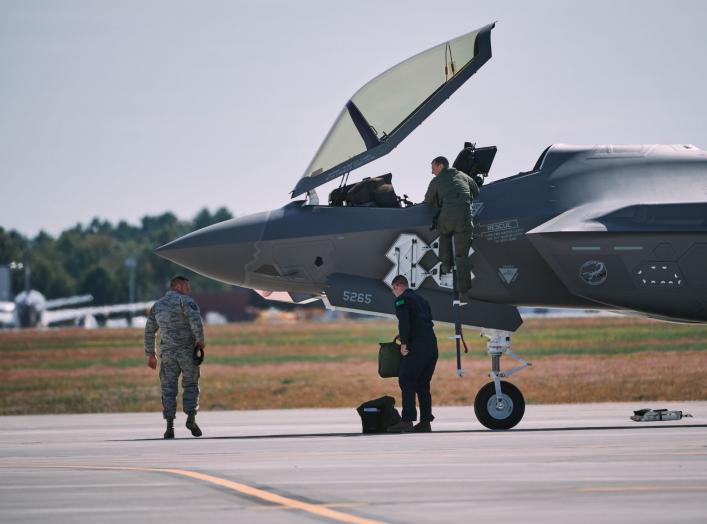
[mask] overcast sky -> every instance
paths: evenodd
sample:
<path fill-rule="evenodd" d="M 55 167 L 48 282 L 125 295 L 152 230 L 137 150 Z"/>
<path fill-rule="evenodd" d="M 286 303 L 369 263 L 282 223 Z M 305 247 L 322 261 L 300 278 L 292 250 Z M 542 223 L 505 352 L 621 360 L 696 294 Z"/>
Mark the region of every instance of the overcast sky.
<path fill-rule="evenodd" d="M 707 2 L 609 1 L 578 2 L 372 1 L 338 2 L 330 0 L 268 1 L 62 1 L 0 0 L 0 226 L 34 236 L 41 228 L 52 234 L 95 217 L 136 223 L 142 215 L 170 211 L 189 219 L 199 208 L 226 206 L 238 216 L 281 206 L 289 202 L 289 194 L 347 99 L 368 80 L 412 54 L 497 20 L 492 35 L 493 58 L 418 129 L 387 156 L 351 174 L 350 181 L 391 171 L 397 192 L 420 201 L 429 180 L 429 160 L 440 153 L 453 158 L 466 140 L 499 147 L 490 180 L 528 170 L 545 147 L 553 143 L 691 143 L 707 150 Z M 318 190 L 323 201 L 332 185 Z"/>

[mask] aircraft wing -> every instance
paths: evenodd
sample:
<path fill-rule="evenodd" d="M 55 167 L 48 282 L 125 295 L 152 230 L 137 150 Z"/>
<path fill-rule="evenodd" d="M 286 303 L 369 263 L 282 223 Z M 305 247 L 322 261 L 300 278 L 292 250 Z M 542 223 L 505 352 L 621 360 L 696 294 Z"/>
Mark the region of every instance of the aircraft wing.
<path fill-rule="evenodd" d="M 404 61 L 378 76 L 359 89 L 346 104 L 302 177 L 292 191 L 293 198 L 341 176 L 390 152 L 491 58 L 491 46 L 490 33 L 495 24 L 491 24 L 438 45 Z"/>
<path fill-rule="evenodd" d="M 97 315 L 106 316 L 119 313 L 136 313 L 145 314 L 148 309 L 154 304 L 154 301 L 147 302 L 89 307 L 65 309 L 50 311 L 45 310 L 42 314 L 42 325 L 47 326 L 52 324 L 81 318 L 90 315 L 95 316 Z"/>
<path fill-rule="evenodd" d="M 54 299 L 47 300 L 44 307 L 46 309 L 54 309 L 67 306 L 80 304 L 89 302 L 93 301 L 93 296 L 89 294 L 81 295 L 68 297 L 64 298 Z"/>

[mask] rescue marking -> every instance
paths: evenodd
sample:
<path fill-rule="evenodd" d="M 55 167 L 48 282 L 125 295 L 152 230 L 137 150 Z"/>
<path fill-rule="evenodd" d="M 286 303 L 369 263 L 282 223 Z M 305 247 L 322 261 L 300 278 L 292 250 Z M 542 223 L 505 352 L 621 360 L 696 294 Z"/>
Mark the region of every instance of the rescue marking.
<path fill-rule="evenodd" d="M 49 469 L 76 469 L 126 471 L 165 473 L 191 478 L 226 488 L 251 497 L 259 499 L 290 509 L 296 509 L 336 521 L 354 524 L 386 524 L 382 521 L 364 518 L 330 509 L 328 504 L 316 504 L 304 502 L 273 493 L 268 491 L 218 477 L 187 470 L 167 468 L 151 468 L 120 466 L 90 466 L 68 465 L 24 465 L 22 466 L 3 466 L 10 467 Z"/>
<path fill-rule="evenodd" d="M 478 228 L 479 232 L 478 237 L 488 241 L 492 241 L 496 243 L 503 243 L 513 241 L 523 234 L 523 230 L 520 226 L 518 219 L 511 219 L 493 223 L 480 224 Z"/>

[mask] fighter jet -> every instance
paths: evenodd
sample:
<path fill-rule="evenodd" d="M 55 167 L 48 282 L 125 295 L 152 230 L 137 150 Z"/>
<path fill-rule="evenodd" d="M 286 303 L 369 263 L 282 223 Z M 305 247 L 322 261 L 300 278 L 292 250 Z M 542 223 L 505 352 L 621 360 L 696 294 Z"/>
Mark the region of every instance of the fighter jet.
<path fill-rule="evenodd" d="M 531 170 L 484 185 L 472 208 L 476 228 L 470 256 L 475 279 L 461 312 L 462 324 L 479 329 L 488 340 L 492 379 L 475 397 L 475 412 L 480 422 L 490 429 L 509 429 L 523 418 L 525 402 L 520 390 L 505 379 L 530 365 L 511 350 L 511 335 L 523 324 L 517 306 L 597 309 L 631 313 L 669 321 L 707 323 L 707 203 L 704 190 L 707 177 L 707 153 L 692 145 L 554 145 L 544 150 Z M 394 193 L 391 174 L 336 188 L 329 196 L 329 205 L 319 203 L 316 188 L 390 152 L 491 58 L 491 24 L 432 48 L 406 60 L 368 82 L 351 97 L 292 193 L 293 200 L 282 208 L 226 221 L 188 234 L 155 250 L 159 255 L 213 279 L 253 289 L 287 293 L 294 303 L 321 298 L 328 308 L 390 316 L 394 314 L 390 283 L 395 274 L 404 274 L 416 290 L 430 302 L 436 322 L 453 322 L 452 284 L 447 274 L 440 274 L 436 232 L 431 229 L 432 210 L 424 204 L 412 204 Z M 455 164 L 482 183 L 489 171 L 496 149 L 465 145 Z M 518 361 L 512 369 L 501 371 L 503 354 Z"/>

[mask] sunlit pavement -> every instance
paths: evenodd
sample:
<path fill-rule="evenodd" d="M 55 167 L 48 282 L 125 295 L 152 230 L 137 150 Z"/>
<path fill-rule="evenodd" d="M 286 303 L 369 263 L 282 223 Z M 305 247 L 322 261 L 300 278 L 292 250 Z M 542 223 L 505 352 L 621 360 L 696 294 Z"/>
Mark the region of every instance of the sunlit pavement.
<path fill-rule="evenodd" d="M 0 513 L 2 522 L 210 522 L 431 522 L 472 521 L 515 522 L 704 522 L 707 511 L 707 402 L 645 402 L 628 404 L 528 405 L 523 422 L 511 432 L 491 432 L 479 425 L 469 407 L 437 408 L 432 434 L 360 435 L 360 421 L 354 409 L 200 412 L 198 419 L 205 436 L 191 438 L 182 415 L 175 423 L 176 440 L 162 441 L 163 424 L 159 413 L 0 417 Z M 677 422 L 637 423 L 628 420 L 633 411 L 643 407 L 679 409 L 695 415 Z"/>

